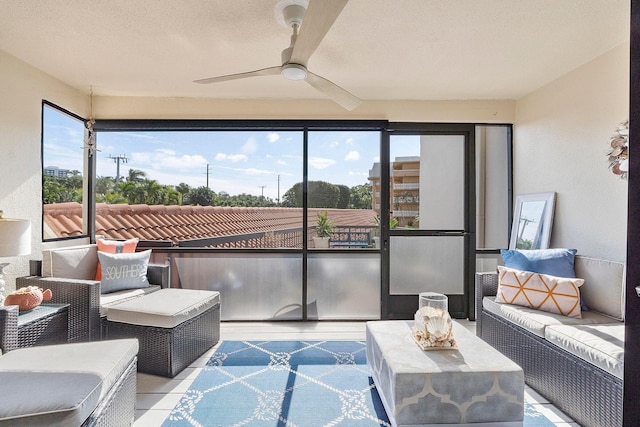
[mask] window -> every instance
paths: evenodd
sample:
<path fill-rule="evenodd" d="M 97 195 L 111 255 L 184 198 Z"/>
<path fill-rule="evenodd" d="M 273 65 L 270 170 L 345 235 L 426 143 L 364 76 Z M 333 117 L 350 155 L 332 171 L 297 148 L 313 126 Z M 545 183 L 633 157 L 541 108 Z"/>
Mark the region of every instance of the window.
<path fill-rule="evenodd" d="M 44 223 L 43 228 L 43 240 L 83 236 L 83 207 L 84 133 L 84 121 L 79 117 L 50 103 L 44 101 L 42 107 L 42 173 L 43 184 L 42 188 Z"/>
<path fill-rule="evenodd" d="M 274 130 L 254 130 L 212 131 L 196 130 L 101 132 L 97 134 L 96 175 L 96 235 L 111 238 L 139 237 L 144 240 L 168 240 L 181 246 L 251 248 L 303 248 L 303 204 L 304 130 Z M 375 131 L 308 131 L 308 241 L 308 248 L 317 248 L 312 237 L 317 237 L 317 216 L 327 211 L 331 225 L 331 236 L 336 248 L 361 248 L 374 247 L 372 237 L 377 233 L 376 216 L 372 209 L 369 169 L 379 160 L 380 133 Z M 339 213 L 349 209 L 349 215 Z"/>

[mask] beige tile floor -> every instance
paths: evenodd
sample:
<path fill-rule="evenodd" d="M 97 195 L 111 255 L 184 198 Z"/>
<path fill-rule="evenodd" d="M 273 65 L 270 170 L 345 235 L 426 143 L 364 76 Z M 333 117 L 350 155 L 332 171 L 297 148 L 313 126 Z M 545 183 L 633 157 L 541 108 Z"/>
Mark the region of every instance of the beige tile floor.
<path fill-rule="evenodd" d="M 223 340 L 365 340 L 365 322 L 221 322 L 221 336 Z M 206 353 L 173 379 L 138 373 L 137 380 L 136 418 L 133 427 L 149 427 L 160 426 L 206 363 L 217 346 Z M 534 405 L 552 421 L 558 426 L 579 426 L 529 387 L 525 391 L 525 400 Z M 475 322 L 459 321 L 475 333 Z"/>

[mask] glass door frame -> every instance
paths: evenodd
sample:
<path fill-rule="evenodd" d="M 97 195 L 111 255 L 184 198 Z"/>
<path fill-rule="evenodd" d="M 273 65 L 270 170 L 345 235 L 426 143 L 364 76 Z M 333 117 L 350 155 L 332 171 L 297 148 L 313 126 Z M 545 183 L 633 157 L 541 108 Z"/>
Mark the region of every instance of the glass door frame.
<path fill-rule="evenodd" d="M 381 234 L 381 319 L 412 319 L 418 304 L 417 295 L 392 295 L 390 285 L 390 260 L 389 241 L 391 236 L 443 236 L 443 230 L 389 230 L 389 209 L 391 198 L 390 185 L 390 148 L 391 136 L 414 135 L 456 135 L 464 137 L 464 217 L 463 222 L 464 250 L 463 273 L 464 281 L 463 285 L 464 293 L 460 301 L 450 301 L 450 309 L 453 317 L 468 318 L 474 311 L 474 288 L 476 239 L 475 149 L 475 123 L 389 123 L 388 129 L 382 132 L 381 163 L 381 182 L 387 184 L 381 186 L 381 205 L 380 212 Z M 462 311 L 452 312 L 457 305 Z"/>

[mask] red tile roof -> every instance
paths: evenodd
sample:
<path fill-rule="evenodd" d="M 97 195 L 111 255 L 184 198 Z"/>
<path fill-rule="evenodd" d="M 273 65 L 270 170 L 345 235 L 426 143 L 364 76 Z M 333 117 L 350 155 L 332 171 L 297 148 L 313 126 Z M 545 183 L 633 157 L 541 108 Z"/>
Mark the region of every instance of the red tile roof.
<path fill-rule="evenodd" d="M 100 203 L 96 205 L 96 235 L 114 239 L 126 239 L 136 237 L 142 240 L 171 240 L 176 244 L 180 241 L 213 237 L 301 228 L 302 224 L 302 208 L 260 207 L 181 206 L 105 204 Z M 82 234 L 82 206 L 75 202 L 44 205 L 45 238 L 78 236 Z M 372 210 L 332 209 L 311 208 L 308 213 L 309 226 L 314 226 L 317 214 L 327 210 L 329 219 L 337 226 L 371 226 L 375 224 L 376 213 Z"/>

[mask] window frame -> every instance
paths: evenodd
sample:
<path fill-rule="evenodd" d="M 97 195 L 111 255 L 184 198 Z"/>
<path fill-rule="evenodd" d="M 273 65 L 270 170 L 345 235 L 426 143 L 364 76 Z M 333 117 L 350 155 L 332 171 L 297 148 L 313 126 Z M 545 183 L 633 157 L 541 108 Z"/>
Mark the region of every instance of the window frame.
<path fill-rule="evenodd" d="M 79 115 L 73 112 L 45 99 L 42 99 L 41 106 L 41 130 L 40 153 L 41 191 L 41 238 L 42 242 L 49 242 L 75 240 L 90 238 L 90 234 L 87 219 L 92 208 L 91 201 L 94 197 L 89 190 L 91 184 L 94 180 L 92 176 L 93 172 L 90 162 L 87 162 L 87 150 L 84 143 L 87 137 L 87 120 Z M 83 131 L 83 146 L 77 148 L 81 148 L 83 152 L 81 157 L 82 163 L 80 170 L 82 174 L 83 181 L 82 188 L 82 234 L 74 236 L 45 238 L 45 209 L 44 197 L 45 175 L 44 171 L 45 167 L 45 107 L 76 120 L 82 123 Z"/>

